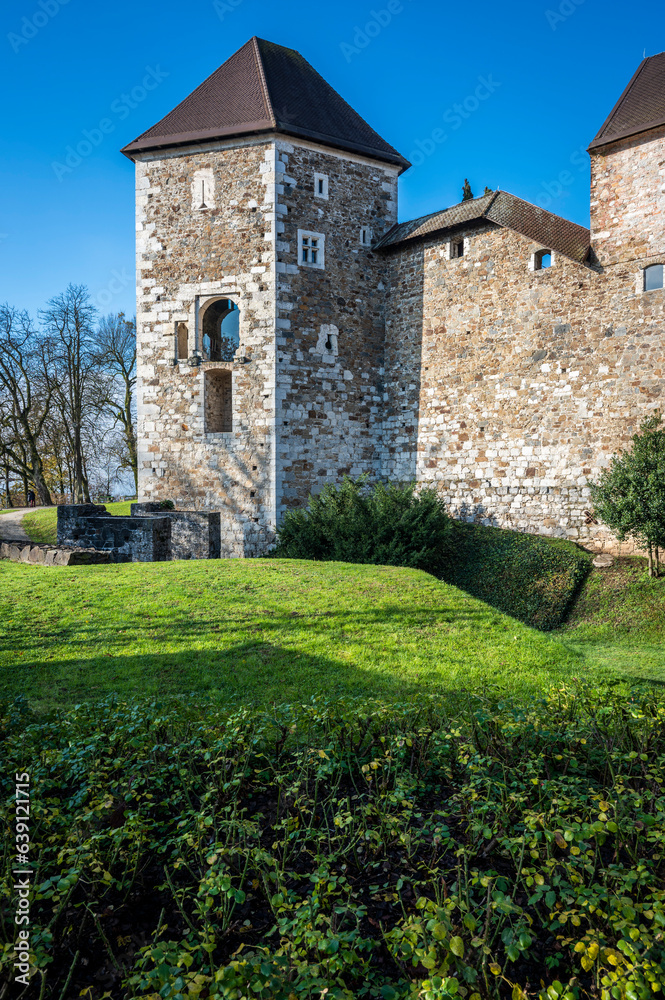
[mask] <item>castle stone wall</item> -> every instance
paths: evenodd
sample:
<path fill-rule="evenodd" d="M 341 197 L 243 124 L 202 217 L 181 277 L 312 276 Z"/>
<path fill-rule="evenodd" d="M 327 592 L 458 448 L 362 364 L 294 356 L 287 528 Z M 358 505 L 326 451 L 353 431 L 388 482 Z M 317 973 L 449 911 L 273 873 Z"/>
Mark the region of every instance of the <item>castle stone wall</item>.
<path fill-rule="evenodd" d="M 278 240 L 278 339 L 277 376 L 278 395 L 277 446 L 278 518 L 289 508 L 303 503 L 310 492 L 347 475 L 378 474 L 382 394 L 380 380 L 387 299 L 387 262 L 360 241 L 363 228 L 366 240 L 378 239 L 395 223 L 397 210 L 397 168 L 282 139 L 277 145 L 281 175 L 278 190 L 279 233 Z M 298 258 L 298 230 L 325 236 L 325 268 L 305 267 Z M 318 196 L 318 179 L 324 179 L 325 196 Z"/>
<path fill-rule="evenodd" d="M 387 394 L 381 469 L 387 479 L 412 479 L 437 488 L 460 517 L 512 528 L 571 538 L 597 549 L 615 546 L 605 530 L 591 521 L 587 484 L 608 464 L 613 453 L 626 446 L 644 417 L 663 405 L 665 365 L 665 291 L 637 292 L 632 260 L 602 272 L 555 254 L 553 268 L 529 271 L 529 258 L 540 246 L 511 231 L 487 223 L 468 231 L 464 258 L 447 260 L 445 240 L 435 238 L 391 253 L 391 312 L 387 325 L 385 372 Z"/>

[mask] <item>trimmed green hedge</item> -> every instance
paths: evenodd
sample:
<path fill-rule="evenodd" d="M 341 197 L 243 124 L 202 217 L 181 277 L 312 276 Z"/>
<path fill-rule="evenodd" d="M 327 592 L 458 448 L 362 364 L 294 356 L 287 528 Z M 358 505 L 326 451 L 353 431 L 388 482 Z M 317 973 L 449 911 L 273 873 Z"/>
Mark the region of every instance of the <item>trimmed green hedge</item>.
<path fill-rule="evenodd" d="M 564 622 L 591 567 L 591 556 L 571 542 L 491 527 L 456 522 L 453 535 L 449 543 L 447 564 L 441 575 L 445 582 L 455 585 L 477 598 L 531 626 L 544 630 L 554 629 Z"/>

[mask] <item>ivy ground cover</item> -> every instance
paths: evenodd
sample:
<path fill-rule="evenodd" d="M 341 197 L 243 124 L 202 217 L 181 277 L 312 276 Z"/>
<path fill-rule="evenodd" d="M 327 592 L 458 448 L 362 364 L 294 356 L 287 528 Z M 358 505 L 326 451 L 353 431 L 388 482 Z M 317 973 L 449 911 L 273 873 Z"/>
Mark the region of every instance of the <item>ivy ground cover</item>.
<path fill-rule="evenodd" d="M 455 703 L 432 696 L 402 707 L 353 700 L 230 714 L 180 701 L 139 705 L 108 700 L 36 722 L 20 701 L 1 712 L 3 826 L 8 833 L 13 822 L 13 773 L 30 770 L 33 879 L 31 960 L 34 972 L 24 998 L 69 997 L 221 1000 L 327 998 L 547 1000 L 643 1000 L 660 996 L 665 985 L 665 702 L 651 693 L 556 687 L 547 696 L 516 703 L 469 696 Z M 11 978 L 13 957 L 12 837 L 4 837 L 1 983 Z"/>

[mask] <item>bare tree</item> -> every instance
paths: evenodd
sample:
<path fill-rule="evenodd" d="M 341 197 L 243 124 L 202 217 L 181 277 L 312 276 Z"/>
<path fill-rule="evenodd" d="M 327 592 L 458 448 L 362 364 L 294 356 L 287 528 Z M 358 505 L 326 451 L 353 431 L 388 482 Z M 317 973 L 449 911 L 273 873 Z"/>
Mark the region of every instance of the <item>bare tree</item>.
<path fill-rule="evenodd" d="M 51 506 L 52 500 L 46 482 L 41 451 L 41 440 L 51 401 L 51 389 L 45 376 L 44 347 L 35 333 L 27 312 L 17 310 L 4 304 L 0 309 L 0 395 L 3 399 L 0 414 L 0 431 L 2 443 L 2 460 L 5 471 L 7 490 L 9 478 L 7 468 L 21 476 L 27 493 L 28 482 L 33 484 L 41 504 Z"/>
<path fill-rule="evenodd" d="M 83 425 L 86 414 L 99 406 L 99 374 L 93 339 L 96 312 L 85 286 L 70 284 L 65 292 L 49 300 L 47 308 L 41 312 L 48 344 L 50 365 L 48 369 L 50 391 L 61 415 L 63 428 L 73 457 L 73 481 L 74 503 L 89 502 L 90 496 L 85 469 L 85 459 L 83 447 Z"/>
<path fill-rule="evenodd" d="M 132 470 L 136 489 L 138 489 L 138 469 L 134 406 L 136 379 L 136 320 L 127 320 L 122 312 L 102 317 L 95 335 L 96 351 L 95 360 L 109 377 L 100 404 L 111 413 L 116 424 L 121 426 L 127 453 L 126 459 L 121 459 L 121 466 Z"/>

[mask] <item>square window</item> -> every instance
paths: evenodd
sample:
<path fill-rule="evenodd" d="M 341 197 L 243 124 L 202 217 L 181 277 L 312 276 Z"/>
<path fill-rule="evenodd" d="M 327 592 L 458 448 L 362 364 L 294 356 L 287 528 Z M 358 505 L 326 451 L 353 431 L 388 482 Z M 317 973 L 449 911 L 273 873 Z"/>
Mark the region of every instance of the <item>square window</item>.
<path fill-rule="evenodd" d="M 329 184 L 328 176 L 320 173 L 314 173 L 314 191 L 315 197 L 325 200 L 328 200 L 329 194 L 328 192 Z"/>
<path fill-rule="evenodd" d="M 325 263 L 325 237 L 323 234 L 298 230 L 298 262 L 302 265 L 318 269 L 324 269 Z"/>
<path fill-rule="evenodd" d="M 644 291 L 664 288 L 664 264 L 655 264 L 644 268 Z"/>

